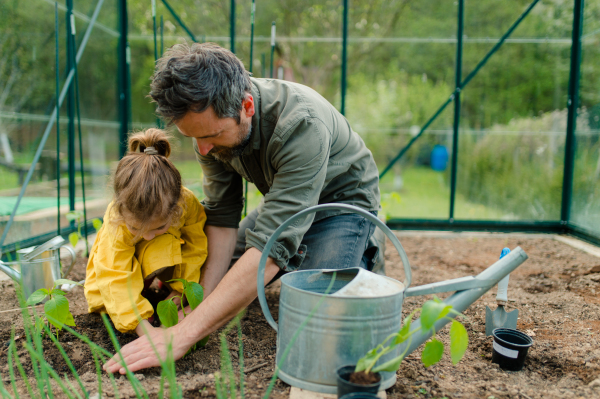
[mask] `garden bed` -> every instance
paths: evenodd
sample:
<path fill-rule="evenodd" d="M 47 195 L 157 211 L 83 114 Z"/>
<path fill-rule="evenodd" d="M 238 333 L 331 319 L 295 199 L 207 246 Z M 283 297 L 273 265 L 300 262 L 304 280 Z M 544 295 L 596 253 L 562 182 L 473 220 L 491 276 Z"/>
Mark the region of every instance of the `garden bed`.
<path fill-rule="evenodd" d="M 530 349 L 524 370 L 516 373 L 504 372 L 491 363 L 491 337 L 485 337 L 485 305 L 495 309 L 495 288 L 464 312 L 469 317 L 464 323 L 469 333 L 471 342 L 464 359 L 454 368 L 447 357 L 435 366 L 425 369 L 416 354 L 410 355 L 400 367 L 397 384 L 387 391 L 388 398 L 420 397 L 485 398 L 593 397 L 600 395 L 600 266 L 599 258 L 551 238 L 504 235 L 471 236 L 453 235 L 440 239 L 429 235 L 407 236 L 400 237 L 412 264 L 414 286 L 478 273 L 495 261 L 503 247 L 521 246 L 529 256 L 529 260 L 512 273 L 508 290 L 509 304 L 506 310 L 519 309 L 519 328 L 533 336 L 534 346 Z M 253 398 L 262 396 L 274 371 L 276 335 L 266 322 L 256 300 L 249 308 L 242 322 L 247 389 L 246 397 Z M 185 397 L 215 397 L 214 373 L 220 368 L 220 355 L 217 334 L 213 334 L 206 347 L 195 351 L 176 363 L 177 378 Z M 17 307 L 12 281 L 1 281 L 0 286 L 0 370 L 7 389 L 13 392 L 8 382 L 7 347 L 13 325 L 18 336 L 23 334 L 20 312 L 5 312 Z M 76 288 L 67 294 L 78 330 L 109 351 L 115 351 L 100 317 L 88 314 L 82 288 Z M 59 338 L 90 393 L 97 392 L 95 366 L 87 346 L 64 331 Z M 137 376 L 150 396 L 155 398 L 159 392 L 160 370 L 152 369 L 138 372 Z M 50 340 L 45 339 L 45 357 L 61 375 L 67 371 L 66 364 Z M 403 280 L 400 261 L 392 246 L 388 245 L 386 255 L 388 276 Z M 267 297 L 275 317 L 277 316 L 278 282 L 267 289 Z M 134 391 L 124 377 L 118 377 L 117 382 L 121 397 L 134 397 Z M 272 394 L 273 399 L 289 396 L 289 386 L 279 380 Z M 84 278 L 85 261 L 80 258 L 70 277 L 76 280 Z M 237 362 L 237 334 L 234 330 L 228 337 L 235 366 Z M 404 308 L 405 314 L 427 298 L 406 298 Z M 103 378 L 104 396 L 114 395 L 106 374 Z M 130 334 L 117 334 L 122 346 L 136 337 Z M 29 359 L 23 355 L 24 368 L 33 376 Z M 439 339 L 448 342 L 447 328 L 439 332 Z M 19 391 L 25 396 L 24 382 L 17 380 Z"/>

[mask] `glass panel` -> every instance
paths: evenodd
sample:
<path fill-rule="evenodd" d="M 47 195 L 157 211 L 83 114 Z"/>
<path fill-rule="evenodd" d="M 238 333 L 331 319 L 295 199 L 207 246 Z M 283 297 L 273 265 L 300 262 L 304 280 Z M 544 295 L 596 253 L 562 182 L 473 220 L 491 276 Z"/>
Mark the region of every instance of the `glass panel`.
<path fill-rule="evenodd" d="M 494 54 L 462 93 L 461 120 L 458 166 L 457 193 L 470 202 L 487 208 L 483 215 L 472 207 L 457 203 L 454 216 L 458 219 L 534 220 L 559 220 L 564 161 L 564 144 L 566 125 L 566 109 L 572 13 L 572 6 L 540 3 L 514 32 L 510 39 Z M 500 37 L 530 2 L 523 2 L 519 7 L 495 0 L 467 3 L 465 34 L 469 39 L 464 44 L 465 67 L 462 76 L 466 76 L 493 45 L 479 38 Z"/>
<path fill-rule="evenodd" d="M 590 0 L 585 2 L 582 48 L 579 108 L 576 129 L 576 144 L 575 167 L 573 187 L 573 197 L 571 211 L 571 220 L 574 224 L 589 230 L 594 234 L 600 235 L 600 186 L 598 182 L 600 175 L 600 71 L 597 66 L 600 61 L 600 21 L 598 17 L 600 10 L 600 0 Z"/>
<path fill-rule="evenodd" d="M 1 2 L 0 12 L 4 17 L 0 27 L 3 39 L 0 66 L 0 233 L 3 233 L 14 207 L 24 179 L 55 109 L 56 94 L 54 1 L 35 0 L 27 2 Z M 109 71 L 116 71 L 117 16 L 115 0 L 106 0 L 79 63 L 79 98 L 83 159 L 88 219 L 103 215 L 106 207 L 106 186 L 109 164 L 118 154 L 115 138 L 118 134 L 115 74 Z M 50 125 L 49 135 L 24 196 L 17 211 L 13 226 L 7 234 L 5 245 L 57 230 L 57 136 L 55 123 Z M 61 227 L 70 225 L 64 215 L 70 210 L 69 191 L 74 194 L 76 210 L 83 210 L 83 198 L 79 152 L 78 127 L 75 116 L 74 156 L 71 160 L 75 169 L 74 184 L 69 189 L 68 125 L 66 100 L 60 111 L 60 147 L 58 152 L 61 174 L 60 201 Z M 77 1 L 74 7 L 77 49 L 82 45 L 82 40 L 96 6 L 96 1 Z M 62 90 L 66 77 L 66 48 L 65 9 L 62 2 L 59 6 L 59 30 L 60 85 Z"/>
<path fill-rule="evenodd" d="M 454 59 L 457 7 L 450 2 L 437 3 L 435 8 L 421 2 L 411 3 L 410 7 L 400 7 L 395 3 L 377 1 L 373 3 L 357 4 L 350 8 L 348 63 L 348 82 L 346 115 L 353 129 L 361 135 L 374 156 L 380 172 L 420 130 L 452 93 L 454 86 Z M 380 183 L 382 194 L 382 211 L 386 217 L 421 218 L 432 219 L 449 217 L 449 179 L 448 154 L 452 146 L 452 125 L 453 107 L 451 103 L 445 110 L 384 177 Z M 437 144 L 443 162 L 438 171 L 433 169 L 431 163 L 432 152 Z"/>

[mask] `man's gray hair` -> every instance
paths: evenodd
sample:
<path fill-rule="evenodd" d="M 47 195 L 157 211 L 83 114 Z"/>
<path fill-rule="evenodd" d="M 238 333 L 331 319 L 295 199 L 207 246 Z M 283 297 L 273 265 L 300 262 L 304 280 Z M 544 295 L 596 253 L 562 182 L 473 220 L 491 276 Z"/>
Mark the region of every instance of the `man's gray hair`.
<path fill-rule="evenodd" d="M 177 44 L 168 49 L 158 61 L 152 79 L 150 96 L 157 105 L 156 112 L 171 123 L 180 120 L 189 111 L 201 113 L 211 105 L 219 118 L 233 117 L 240 124 L 240 112 L 242 108 L 242 102 L 251 89 L 250 75 L 245 69 L 243 63 L 231 52 L 213 43 L 195 43 L 190 46 L 186 44 Z"/>

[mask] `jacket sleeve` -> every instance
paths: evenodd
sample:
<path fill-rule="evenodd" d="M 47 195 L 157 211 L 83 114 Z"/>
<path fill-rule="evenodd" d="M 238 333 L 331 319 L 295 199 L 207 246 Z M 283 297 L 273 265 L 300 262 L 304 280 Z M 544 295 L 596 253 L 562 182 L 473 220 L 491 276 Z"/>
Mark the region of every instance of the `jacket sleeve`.
<path fill-rule="evenodd" d="M 205 210 L 207 219 L 206 224 L 221 227 L 238 228 L 244 204 L 242 178 L 239 174 L 232 170 L 227 170 L 222 163 L 218 162 L 215 158 L 209 155 L 203 156 L 199 153 L 196 142 L 194 140 L 194 147 L 197 159 L 202 167 L 203 173 L 203 190 L 206 198 L 201 202 Z"/>
<path fill-rule="evenodd" d="M 181 246 L 182 263 L 179 265 L 179 269 L 176 273 L 177 277 L 190 281 L 199 282 L 200 278 L 201 269 L 207 257 L 207 238 L 204 232 L 204 226 L 206 222 L 206 215 L 203 207 L 191 191 L 185 189 L 186 207 L 184 224 L 181 228 L 181 238 L 183 242 Z M 180 282 L 176 282 L 170 285 L 178 291 L 182 292 L 183 286 Z"/>
<path fill-rule="evenodd" d="M 262 252 L 268 239 L 281 224 L 293 215 L 311 206 L 318 204 L 320 195 L 325 182 L 330 147 L 329 143 L 330 135 L 325 125 L 319 119 L 310 118 L 302 120 L 284 134 L 272 137 L 272 151 L 269 155 L 273 166 L 276 171 L 272 186 L 264 199 L 264 204 L 257 218 L 254 230 L 246 230 L 247 248 L 254 247 Z M 303 237 L 314 219 L 315 215 L 311 214 L 299 219 L 279 236 L 269 255 L 284 271 L 292 271 L 300 265 L 288 263 L 296 253 Z"/>
<path fill-rule="evenodd" d="M 129 244 L 131 235 L 124 226 L 117 226 L 113 235 L 108 235 L 109 239 L 103 246 L 100 242 L 95 258 L 94 266 L 96 274 L 98 288 L 106 310 L 117 329 L 121 332 L 127 332 L 135 329 L 139 323 L 139 317 L 147 320 L 154 312 L 150 302 L 141 295 L 144 286 L 144 282 L 140 263 L 134 256 L 135 246 Z"/>

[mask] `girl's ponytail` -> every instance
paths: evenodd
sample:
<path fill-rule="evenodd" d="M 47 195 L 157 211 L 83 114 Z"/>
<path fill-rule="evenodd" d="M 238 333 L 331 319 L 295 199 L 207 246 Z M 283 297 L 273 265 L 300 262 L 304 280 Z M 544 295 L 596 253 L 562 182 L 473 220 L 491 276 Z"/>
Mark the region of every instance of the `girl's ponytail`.
<path fill-rule="evenodd" d="M 157 218 L 174 223 L 182 213 L 180 202 L 182 187 L 182 181 L 180 173 L 168 158 L 171 153 L 171 146 L 169 142 L 169 136 L 161 129 L 152 128 L 145 131 L 132 134 L 129 138 L 129 153 L 120 160 L 113 179 L 114 197 L 113 209 L 116 213 L 115 222 L 121 223 L 125 216 L 134 218 L 141 226 L 142 232 L 149 221 L 155 221 Z"/>
<path fill-rule="evenodd" d="M 130 136 L 128 141 L 129 147 L 129 154 L 136 153 L 144 153 L 147 148 L 152 147 L 159 153 L 157 154 L 167 158 L 171 155 L 171 147 L 169 141 L 169 137 L 163 130 L 152 128 L 145 131 L 134 134 Z"/>

